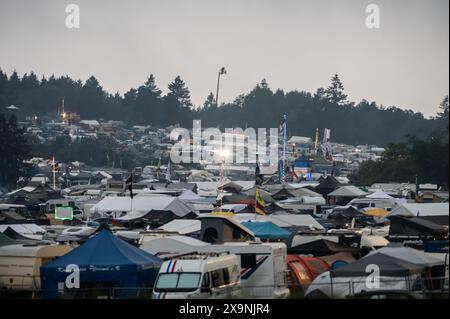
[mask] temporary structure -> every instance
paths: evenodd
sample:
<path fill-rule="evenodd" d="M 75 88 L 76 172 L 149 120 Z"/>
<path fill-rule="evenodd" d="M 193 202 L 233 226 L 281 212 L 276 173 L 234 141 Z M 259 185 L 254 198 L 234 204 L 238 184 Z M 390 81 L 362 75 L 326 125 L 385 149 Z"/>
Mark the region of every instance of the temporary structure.
<path fill-rule="evenodd" d="M 422 267 L 426 267 L 441 266 L 445 264 L 445 260 L 440 259 L 433 256 L 429 254 L 409 247 L 392 245 L 387 246 L 379 249 L 370 253 L 369 255 L 377 255 L 381 254 L 389 256 L 411 263 Z"/>
<path fill-rule="evenodd" d="M 362 210 L 362 212 L 363 214 L 368 216 L 382 218 L 380 217 L 385 217 L 388 213 L 389 212 L 381 208 L 366 208 Z"/>
<path fill-rule="evenodd" d="M 266 240 L 276 240 L 287 239 L 291 236 L 291 232 L 288 231 L 280 227 L 269 221 L 252 221 L 248 222 L 243 222 L 242 225 L 249 229 L 254 233 L 256 237 Z"/>
<path fill-rule="evenodd" d="M 345 185 L 347 186 L 343 186 L 328 194 L 329 197 L 343 197 L 352 198 L 361 197 L 367 195 L 367 193 L 356 187 L 352 185 Z"/>
<path fill-rule="evenodd" d="M 143 287 L 148 288 L 152 286 L 157 275 L 162 261 L 158 258 L 116 237 L 108 229 L 104 229 L 82 245 L 60 258 L 45 266 L 41 267 L 41 271 L 42 293 L 45 298 L 58 298 L 59 293 L 68 293 L 73 292 L 76 298 L 78 293 L 83 294 L 87 292 L 83 288 L 87 289 L 101 286 L 104 288 L 114 288 L 114 297 L 119 298 L 124 298 L 132 296 L 138 292 L 131 288 Z M 79 268 L 80 280 L 80 289 L 69 290 L 58 283 L 64 283 L 70 272 L 62 271 L 69 265 L 75 264 Z"/>

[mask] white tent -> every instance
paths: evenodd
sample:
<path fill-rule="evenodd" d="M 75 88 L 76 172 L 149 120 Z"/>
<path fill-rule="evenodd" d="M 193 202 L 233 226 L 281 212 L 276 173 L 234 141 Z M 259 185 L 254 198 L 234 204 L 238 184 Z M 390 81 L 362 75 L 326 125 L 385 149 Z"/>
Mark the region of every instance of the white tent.
<path fill-rule="evenodd" d="M 343 186 L 328 194 L 329 197 L 360 197 L 366 195 L 367 195 L 367 193 L 356 187 L 352 185 L 346 185 L 348 186 Z"/>
<path fill-rule="evenodd" d="M 159 228 L 161 229 L 168 232 L 176 232 L 183 235 L 189 234 L 200 231 L 201 227 L 201 221 L 197 219 L 175 219 L 164 225 Z"/>
<path fill-rule="evenodd" d="M 197 239 L 186 236 L 178 236 L 156 237 L 148 236 L 150 237 L 144 237 L 144 241 L 140 248 L 145 251 L 154 255 L 175 254 L 180 254 L 184 253 L 195 252 L 199 250 L 199 247 L 207 246 L 211 245 Z"/>
<path fill-rule="evenodd" d="M 449 216 L 449 203 L 406 203 L 393 210 L 388 216 L 393 216 L 397 215 L 402 216 L 417 216 L 421 217 L 428 216 Z"/>
<path fill-rule="evenodd" d="M 196 201 L 204 199 L 204 198 L 198 195 L 190 190 L 184 190 L 182 194 L 179 196 L 177 197 L 181 200 L 186 201 Z"/>
<path fill-rule="evenodd" d="M 93 211 L 102 213 L 111 212 L 125 212 L 129 214 L 119 218 L 119 220 L 129 220 L 139 218 L 153 210 L 164 211 L 169 211 L 180 217 L 184 217 L 192 211 L 184 202 L 175 197 L 163 196 L 143 196 L 141 197 L 136 197 L 132 200 L 128 197 L 105 197 L 93 207 Z"/>
<path fill-rule="evenodd" d="M 366 196 L 366 198 L 375 199 L 392 199 L 394 198 L 383 191 L 381 190 L 377 190 L 371 194 Z"/>

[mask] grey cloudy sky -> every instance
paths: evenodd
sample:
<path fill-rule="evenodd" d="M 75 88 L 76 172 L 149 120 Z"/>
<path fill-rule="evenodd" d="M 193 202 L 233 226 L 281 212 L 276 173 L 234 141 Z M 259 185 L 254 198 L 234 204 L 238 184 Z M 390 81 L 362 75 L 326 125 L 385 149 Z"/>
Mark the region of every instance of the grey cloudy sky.
<path fill-rule="evenodd" d="M 229 70 L 222 83 L 220 100 L 227 102 L 252 89 L 261 79 L 266 78 L 271 88 L 307 90 L 313 92 L 320 86 L 328 86 L 332 73 L 339 73 L 351 100 L 358 101 L 364 98 L 386 106 L 393 105 L 422 112 L 428 116 L 435 114 L 444 95 L 448 94 L 449 76 L 449 0 L 226 0 L 114 0 L 104 1 L 82 0 L 0 0 L 0 67 L 9 74 L 15 69 L 21 74 L 33 70 L 39 75 L 67 75 L 85 80 L 91 75 L 96 76 L 106 91 L 123 93 L 142 84 L 150 73 L 154 73 L 158 84 L 164 91 L 176 75 L 180 75 L 188 84 L 194 104 L 201 105 L 210 91 L 215 91 L 217 72 L 222 65 Z M 81 11 L 81 29 L 67 29 L 65 25 L 65 6 L 71 3 L 79 4 Z M 370 3 L 378 4 L 381 11 L 381 29 L 369 29 L 365 28 L 366 6 Z"/>

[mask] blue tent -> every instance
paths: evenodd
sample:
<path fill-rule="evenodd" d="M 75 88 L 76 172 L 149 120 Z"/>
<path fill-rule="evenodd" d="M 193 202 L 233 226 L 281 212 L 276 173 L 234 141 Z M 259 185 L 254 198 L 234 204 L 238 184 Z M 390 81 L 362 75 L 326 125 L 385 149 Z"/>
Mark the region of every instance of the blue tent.
<path fill-rule="evenodd" d="M 242 222 L 241 224 L 253 232 L 255 236 L 261 239 L 269 239 L 273 240 L 282 239 L 287 239 L 291 236 L 291 232 L 288 231 L 280 227 L 269 221 L 264 221 L 260 222 L 256 221 L 254 222 Z"/>
<path fill-rule="evenodd" d="M 76 295 L 85 288 L 93 288 L 102 287 L 108 289 L 114 286 L 114 298 L 128 298 L 133 296 L 136 292 L 136 288 L 141 287 L 149 288 L 152 287 L 162 262 L 160 259 L 116 237 L 109 230 L 104 229 L 96 235 L 77 248 L 46 265 L 41 267 L 41 287 L 43 298 L 58 298 L 59 291 L 63 290 Z M 80 271 L 80 288 L 77 292 L 76 288 L 68 289 L 65 285 L 66 278 L 73 273 L 66 271 L 66 267 L 73 264 L 78 266 Z"/>

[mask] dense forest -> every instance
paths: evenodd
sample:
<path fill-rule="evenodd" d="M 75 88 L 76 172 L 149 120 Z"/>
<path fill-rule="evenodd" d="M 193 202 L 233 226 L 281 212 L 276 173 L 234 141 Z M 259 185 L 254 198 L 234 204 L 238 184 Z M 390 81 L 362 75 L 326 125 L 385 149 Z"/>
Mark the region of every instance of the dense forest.
<path fill-rule="evenodd" d="M 316 92 L 272 90 L 265 79 L 257 84 L 251 92 L 239 96 L 231 103 L 224 103 L 217 107 L 213 94 L 208 95 L 202 106 L 193 106 L 187 84 L 178 76 L 168 87 L 168 92 L 165 96 L 158 87 L 154 76 L 150 75 L 143 85 L 135 89 L 131 89 L 123 95 L 107 93 L 93 75 L 86 81 L 74 80 L 67 76 L 59 77 L 39 78 L 33 73 L 20 75 L 15 71 L 9 76 L 0 70 L 0 106 L 14 105 L 20 107 L 19 114 L 20 118 L 34 114 L 39 116 L 46 115 L 55 116 L 62 97 L 65 98 L 66 109 L 80 114 L 83 119 L 106 119 L 125 120 L 128 124 L 166 126 L 178 123 L 185 127 L 191 127 L 193 118 L 203 119 L 203 126 L 228 127 L 277 127 L 283 114 L 287 113 L 288 135 L 313 136 L 316 127 L 321 130 L 326 127 L 332 129 L 332 141 L 350 144 L 373 144 L 384 146 L 393 142 L 400 142 L 406 135 L 413 135 L 419 138 L 425 138 L 440 128 L 442 124 L 437 118 L 426 119 L 422 114 L 392 106 L 387 108 L 365 100 L 358 103 L 348 101 L 343 84 L 338 75 L 333 75 L 329 88 L 319 88 Z"/>

